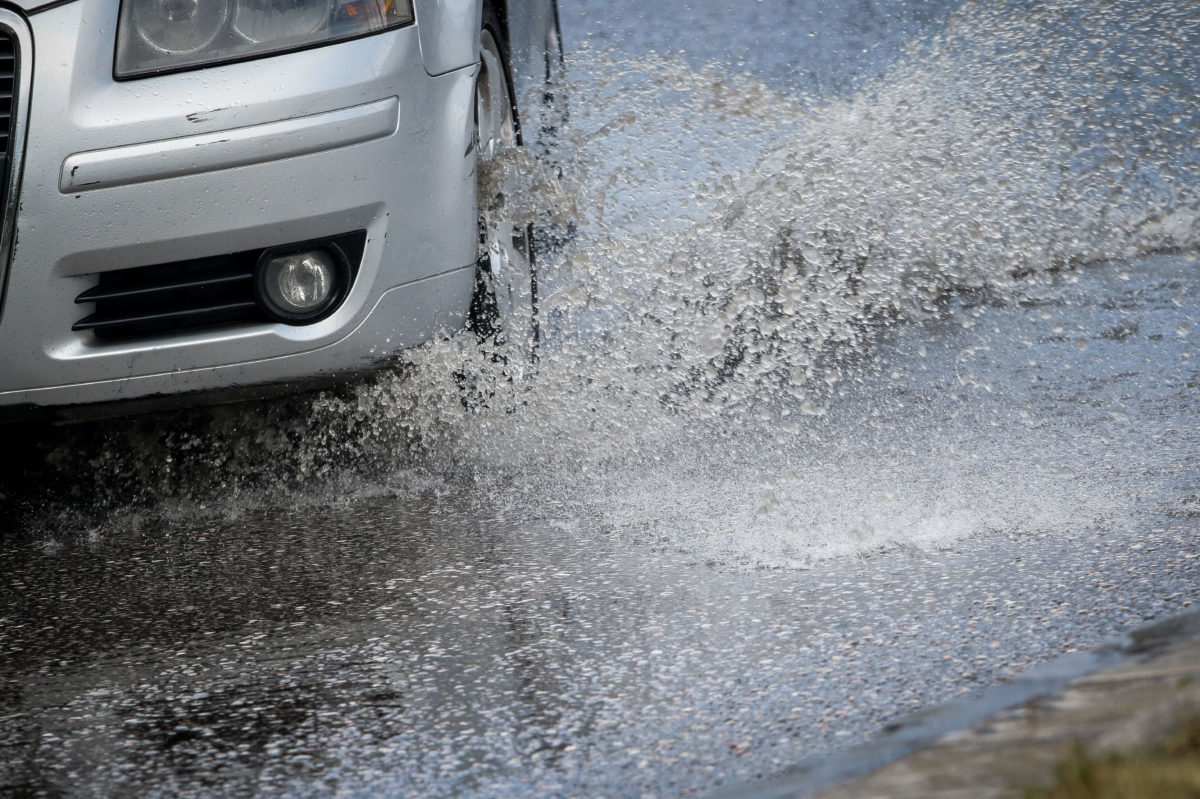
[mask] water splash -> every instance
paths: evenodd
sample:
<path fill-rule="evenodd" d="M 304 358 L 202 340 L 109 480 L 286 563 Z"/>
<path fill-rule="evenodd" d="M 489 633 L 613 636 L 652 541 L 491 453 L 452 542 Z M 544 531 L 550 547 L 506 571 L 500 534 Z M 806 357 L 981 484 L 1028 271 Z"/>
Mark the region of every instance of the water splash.
<path fill-rule="evenodd" d="M 1121 516 L 1120 498 L 1089 474 L 1087 449 L 1051 481 L 1029 463 L 1055 461 L 1054 444 L 1020 437 L 980 438 L 981 405 L 938 406 L 957 419 L 897 411 L 872 389 L 871 350 L 881 334 L 949 314 L 968 330 L 978 318 L 946 298 L 966 292 L 1009 304 L 1036 294 L 1060 273 L 1089 263 L 1200 246 L 1200 73 L 1200 14 L 1191 3 L 966 3 L 938 34 L 917 42 L 887 74 L 842 98 L 789 96 L 719 64 L 697 72 L 679 58 L 623 58 L 583 48 L 571 56 L 573 118 L 542 163 L 515 156 L 501 162 L 530 188 L 514 209 L 549 232 L 539 266 L 546 341 L 535 376 L 465 336 L 419 348 L 401 370 L 340 392 L 273 405 L 267 421 L 236 409 L 217 412 L 182 430 L 151 421 L 88 448 L 95 482 L 81 490 L 114 498 L 105 505 L 194 513 L 200 504 L 235 509 L 284 501 L 325 502 L 372 493 L 434 491 L 529 518 L 589 518 L 596 527 L 703 558 L 784 565 L 894 545 L 932 545 L 984 530 L 1053 530 Z M 974 438 L 987 456 L 960 450 L 953 435 Z"/>

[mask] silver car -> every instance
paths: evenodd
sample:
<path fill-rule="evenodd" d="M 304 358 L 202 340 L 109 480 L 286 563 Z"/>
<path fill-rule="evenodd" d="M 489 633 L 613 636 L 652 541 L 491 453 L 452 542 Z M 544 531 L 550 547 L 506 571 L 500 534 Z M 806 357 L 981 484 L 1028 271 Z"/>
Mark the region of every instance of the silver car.
<path fill-rule="evenodd" d="M 502 204 L 476 197 L 480 163 L 548 126 L 549 90 L 562 66 L 555 0 L 15 0 L 21 11 L 0 9 L 0 79 L 3 143 L 0 257 L 0 416 L 124 401 L 280 386 L 293 387 L 370 369 L 402 349 L 474 324 L 477 331 L 530 342 L 537 335 L 529 231 L 502 218 Z"/>

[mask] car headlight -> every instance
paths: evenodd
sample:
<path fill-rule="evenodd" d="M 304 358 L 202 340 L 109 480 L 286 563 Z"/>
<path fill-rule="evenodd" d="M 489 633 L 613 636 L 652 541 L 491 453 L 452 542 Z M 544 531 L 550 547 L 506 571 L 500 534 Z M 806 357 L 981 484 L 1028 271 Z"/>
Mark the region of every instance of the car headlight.
<path fill-rule="evenodd" d="M 371 34 L 413 22 L 412 0 L 122 0 L 116 45 L 115 74 L 117 78 L 131 78 L 294 50 Z"/>

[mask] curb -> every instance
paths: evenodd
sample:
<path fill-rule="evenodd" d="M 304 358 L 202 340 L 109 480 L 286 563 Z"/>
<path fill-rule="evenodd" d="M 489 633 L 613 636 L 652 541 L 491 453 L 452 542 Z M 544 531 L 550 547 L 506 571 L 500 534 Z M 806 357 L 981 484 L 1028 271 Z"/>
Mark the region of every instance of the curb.
<path fill-rule="evenodd" d="M 1087 723 L 1067 712 L 1089 702 L 1087 698 L 1064 701 L 1065 693 L 1087 691 L 1087 685 L 1125 683 L 1142 685 L 1151 680 L 1150 693 L 1172 703 L 1178 702 L 1171 688 L 1158 678 L 1200 675 L 1200 611 L 1193 611 L 1135 629 L 1116 642 L 1085 653 L 1071 653 L 1034 668 L 1011 681 L 988 688 L 977 698 L 950 702 L 886 727 L 881 735 L 848 751 L 793 766 L 781 775 L 765 781 L 712 794 L 710 799 L 799 799 L 829 793 L 829 799 L 848 799 L 860 797 L 980 796 L 1005 792 L 1000 785 L 984 785 L 963 766 L 967 754 L 976 758 L 976 767 L 1012 773 L 998 758 L 1017 756 L 1017 741 L 1034 741 L 1041 752 L 1055 757 L 1060 749 L 1053 744 L 1096 737 L 1106 730 L 1092 712 Z M 1139 669 L 1140 665 L 1156 659 L 1168 659 L 1176 649 L 1192 667 L 1182 669 Z M 1133 708 L 1112 708 L 1122 715 L 1109 721 L 1134 723 Z M 935 749 L 954 750 L 955 757 L 924 758 L 920 756 Z M 1193 643 L 1195 652 L 1181 652 Z"/>

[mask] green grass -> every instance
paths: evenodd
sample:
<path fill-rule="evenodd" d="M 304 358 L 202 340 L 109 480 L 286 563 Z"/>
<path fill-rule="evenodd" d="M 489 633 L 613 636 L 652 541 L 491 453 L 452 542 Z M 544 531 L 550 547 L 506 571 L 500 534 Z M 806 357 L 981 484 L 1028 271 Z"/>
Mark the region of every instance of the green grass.
<path fill-rule="evenodd" d="M 1054 784 L 1045 788 L 1026 788 L 1022 795 L 1026 799 L 1200 799 L 1200 717 L 1191 717 L 1162 742 L 1139 751 L 1094 756 L 1081 744 L 1075 744 L 1056 767 Z"/>

